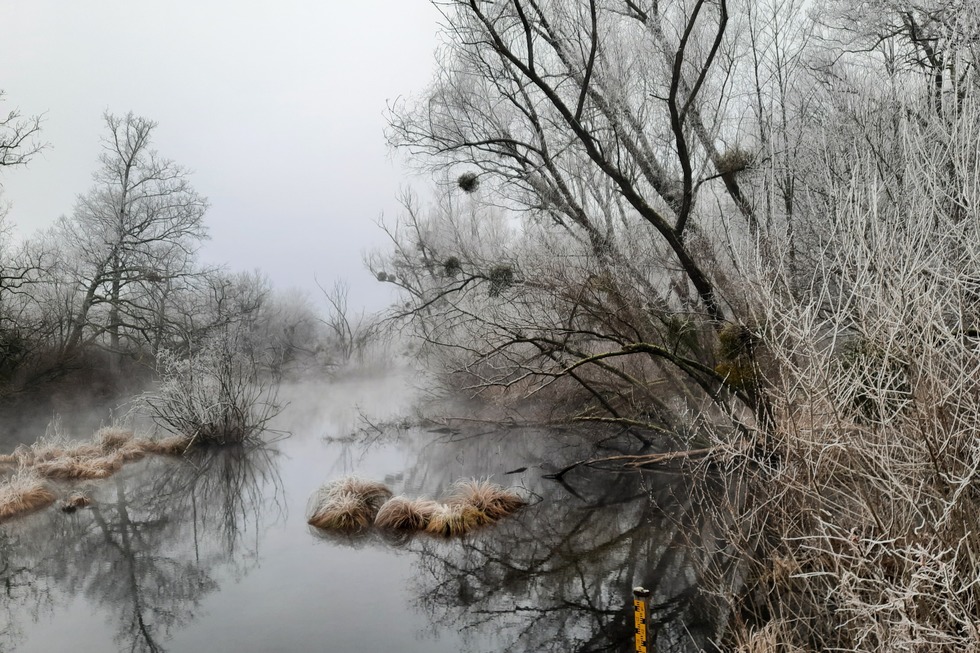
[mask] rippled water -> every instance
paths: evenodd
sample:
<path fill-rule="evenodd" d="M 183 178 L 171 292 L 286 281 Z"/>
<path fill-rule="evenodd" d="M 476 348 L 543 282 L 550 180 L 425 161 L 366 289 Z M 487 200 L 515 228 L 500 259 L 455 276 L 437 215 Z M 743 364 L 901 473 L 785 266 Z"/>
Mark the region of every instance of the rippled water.
<path fill-rule="evenodd" d="M 586 651 L 634 649 L 630 589 L 639 583 L 653 590 L 656 650 L 696 650 L 709 643 L 721 615 L 708 596 L 699 596 L 700 570 L 723 548 L 693 517 L 699 512 L 689 484 L 681 474 L 613 474 L 591 469 L 570 474 L 562 484 L 541 477 L 556 464 L 586 455 L 590 438 L 580 434 L 486 426 L 464 432 L 369 427 L 410 410 L 402 380 L 392 379 L 286 391 L 291 403 L 275 424 L 293 435 L 262 449 L 216 451 L 187 460 L 152 459 L 132 464 L 109 480 L 85 484 L 96 503 L 71 515 L 53 508 L 0 526 L 0 650 L 33 651 Z M 438 498 L 457 479 L 476 477 L 521 487 L 534 503 L 515 516 L 469 538 L 445 541 L 421 537 L 398 543 L 373 534 L 355 538 L 326 537 L 310 531 L 304 516 L 307 498 L 322 483 L 350 473 L 385 481 L 397 493 Z M 357 440 L 346 437 L 360 426 Z"/>

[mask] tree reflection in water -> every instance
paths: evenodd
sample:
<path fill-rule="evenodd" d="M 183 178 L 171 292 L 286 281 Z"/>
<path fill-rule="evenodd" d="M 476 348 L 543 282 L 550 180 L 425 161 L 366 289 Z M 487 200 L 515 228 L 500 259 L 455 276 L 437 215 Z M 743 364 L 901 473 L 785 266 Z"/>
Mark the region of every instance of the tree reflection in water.
<path fill-rule="evenodd" d="M 722 605 L 703 589 L 703 571 L 724 569 L 731 551 L 702 516 L 708 496 L 698 492 L 687 473 L 617 473 L 586 469 L 567 476 L 565 485 L 541 478 L 541 469 L 554 454 L 554 439 L 541 432 L 528 434 L 509 433 L 504 444 L 493 438 L 460 438 L 431 448 L 411 474 L 443 487 L 453 480 L 445 470 L 462 468 L 462 476 L 487 474 L 488 461 L 503 459 L 502 467 L 526 460 L 531 471 L 522 474 L 528 490 L 540 498 L 522 512 L 471 538 L 445 542 L 419 537 L 411 545 L 420 555 L 415 591 L 418 604 L 436 626 L 453 627 L 468 635 L 473 650 L 520 652 L 527 651 L 585 652 L 634 650 L 631 588 L 640 584 L 652 590 L 651 611 L 654 623 L 651 651 L 711 650 L 719 626 L 726 616 Z"/>
<path fill-rule="evenodd" d="M 69 597 L 84 595 L 89 602 L 102 606 L 117 622 L 115 639 L 121 650 L 144 652 L 164 651 L 161 644 L 178 628 L 192 620 L 203 597 L 219 588 L 214 575 L 218 567 L 230 564 L 237 577 L 244 575 L 256 561 L 259 534 L 281 518 L 281 485 L 273 449 L 232 447 L 205 451 L 184 460 L 153 459 L 135 466 L 92 488 L 95 501 L 91 507 L 67 516 L 53 509 L 0 529 L 0 584 L 7 589 L 3 609 L 9 618 L 0 633 L 0 650 L 21 636 L 13 617 L 27 613 L 36 618 L 53 607 L 60 593 Z"/>

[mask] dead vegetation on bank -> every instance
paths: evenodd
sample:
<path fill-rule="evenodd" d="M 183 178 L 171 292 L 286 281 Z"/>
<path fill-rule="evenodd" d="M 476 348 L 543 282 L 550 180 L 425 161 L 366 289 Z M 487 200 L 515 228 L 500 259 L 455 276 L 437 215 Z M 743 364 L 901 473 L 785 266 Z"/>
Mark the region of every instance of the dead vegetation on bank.
<path fill-rule="evenodd" d="M 0 522 L 16 516 L 30 513 L 48 506 L 56 501 L 56 496 L 41 477 L 31 470 L 19 470 L 10 478 L 0 485 Z"/>
<path fill-rule="evenodd" d="M 20 446 L 10 454 L 0 455 L 0 475 L 9 474 L 0 484 L 0 522 L 46 507 L 57 501 L 57 483 L 104 479 L 119 471 L 125 463 L 136 461 L 150 455 L 182 455 L 191 443 L 189 438 L 175 436 L 156 440 L 136 437 L 133 431 L 117 427 L 107 427 L 98 431 L 90 442 L 75 442 L 62 438 L 43 438 L 29 446 Z M 72 494 L 65 500 L 76 509 L 88 504 L 80 501 Z"/>
<path fill-rule="evenodd" d="M 347 532 L 361 532 L 372 524 L 383 531 L 405 533 L 425 533 L 446 537 L 459 537 L 491 524 L 514 513 L 527 503 L 519 495 L 512 491 L 485 481 L 470 480 L 457 483 L 446 501 L 442 503 L 427 499 L 396 496 L 383 484 L 354 477 L 347 477 L 321 487 L 312 497 L 307 510 L 309 524 L 320 529 Z"/>

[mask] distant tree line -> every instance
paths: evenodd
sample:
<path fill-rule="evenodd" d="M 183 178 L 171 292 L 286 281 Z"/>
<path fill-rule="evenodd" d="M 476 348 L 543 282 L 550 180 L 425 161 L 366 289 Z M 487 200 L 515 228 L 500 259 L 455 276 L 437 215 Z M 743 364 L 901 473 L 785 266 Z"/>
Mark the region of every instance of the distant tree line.
<path fill-rule="evenodd" d="M 55 383 L 75 383 L 94 374 L 110 386 L 126 378 L 146 382 L 161 352 L 189 357 L 213 339 L 234 340 L 265 371 L 278 375 L 315 367 L 322 371 L 347 363 L 358 353 L 352 330 L 335 334 L 335 321 L 355 320 L 345 304 L 328 303 L 322 316 L 310 300 L 297 293 L 276 292 L 260 272 L 234 272 L 199 264 L 196 254 L 207 233 L 205 217 L 209 202 L 191 186 L 190 171 L 153 149 L 154 122 L 142 116 L 106 114 L 102 148 L 90 190 L 78 196 L 74 208 L 47 229 L 15 244 L 9 225 L 0 230 L 0 399 L 46 388 Z M 42 149 L 40 117 L 24 117 L 14 110 L 0 125 L 0 166 L 25 165 Z"/>

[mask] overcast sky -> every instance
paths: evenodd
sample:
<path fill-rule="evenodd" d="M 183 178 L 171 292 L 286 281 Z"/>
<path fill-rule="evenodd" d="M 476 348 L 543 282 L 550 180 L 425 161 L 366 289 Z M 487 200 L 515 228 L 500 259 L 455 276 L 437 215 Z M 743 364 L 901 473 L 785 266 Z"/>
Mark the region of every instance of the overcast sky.
<path fill-rule="evenodd" d="M 3 112 L 16 107 L 26 114 L 44 113 L 43 138 L 51 146 L 25 169 L 3 170 L 0 179 L 18 235 L 30 233 L 71 212 L 76 196 L 91 188 L 106 109 L 122 115 L 131 110 L 158 122 L 154 147 L 165 156 L 193 170 L 192 184 L 212 202 L 206 219 L 212 239 L 202 249 L 202 260 L 240 270 L 260 268 L 280 287 L 314 288 L 314 274 L 326 284 L 345 276 L 364 303 L 377 308 L 386 293 L 362 266 L 361 253 L 384 242 L 375 224 L 380 215 L 396 217 L 398 188 L 415 181 L 390 155 L 383 138 L 386 101 L 421 93 L 433 74 L 438 14 L 426 0 L 277 1 L 233 0 L 85 0 L 0 0 L 0 88 L 7 92 Z"/>

